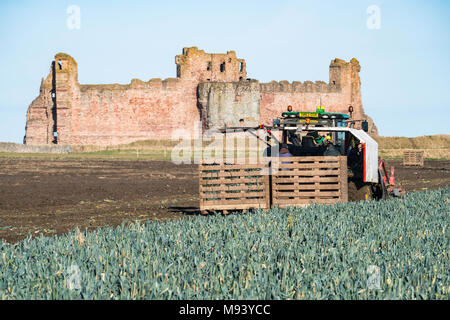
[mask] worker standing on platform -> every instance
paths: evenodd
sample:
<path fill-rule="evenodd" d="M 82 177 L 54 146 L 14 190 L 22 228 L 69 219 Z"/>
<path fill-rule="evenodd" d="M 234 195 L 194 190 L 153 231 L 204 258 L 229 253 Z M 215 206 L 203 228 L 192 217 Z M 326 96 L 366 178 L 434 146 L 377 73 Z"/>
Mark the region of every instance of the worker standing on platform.
<path fill-rule="evenodd" d="M 289 151 L 287 144 L 282 144 L 280 148 L 279 155 L 281 157 L 291 157 L 293 156 Z"/>
<path fill-rule="evenodd" d="M 287 144 L 285 144 L 283 143 L 280 148 L 279 153 L 279 157 L 293 157 L 293 156 L 289 151 Z M 293 162 L 288 161 L 284 161 L 280 163 L 286 164 L 290 164 Z M 290 169 L 280 169 L 283 170 L 287 171 Z"/>

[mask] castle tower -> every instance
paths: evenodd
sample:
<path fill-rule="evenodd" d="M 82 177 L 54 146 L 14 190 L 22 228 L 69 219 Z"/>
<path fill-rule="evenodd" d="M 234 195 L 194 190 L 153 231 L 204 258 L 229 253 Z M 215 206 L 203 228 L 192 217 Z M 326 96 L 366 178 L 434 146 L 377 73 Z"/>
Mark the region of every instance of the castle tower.
<path fill-rule="evenodd" d="M 330 74 L 330 84 L 335 85 L 342 90 L 342 94 L 348 105 L 353 105 L 354 111 L 354 115 L 353 115 L 355 119 L 361 119 L 362 115 L 363 115 L 361 98 L 359 88 L 360 90 L 360 80 L 359 73 L 361 69 L 360 65 L 357 59 L 353 58 L 349 63 L 344 60 L 336 58 L 337 59 L 332 60 L 330 66 L 329 70 Z"/>
<path fill-rule="evenodd" d="M 366 119 L 369 123 L 369 133 L 375 136 L 378 135 L 378 131 L 371 118 L 364 113 L 361 95 L 361 83 L 359 74 L 361 70 L 359 62 L 355 57 L 348 62 L 337 58 L 331 61 L 329 72 L 330 76 L 330 85 L 336 85 L 341 90 L 343 98 L 348 105 L 352 105 L 354 109 L 353 118 L 356 119 Z M 361 128 L 360 123 L 356 123 L 356 128 Z"/>
<path fill-rule="evenodd" d="M 53 143 L 64 144 L 71 144 L 71 121 L 72 103 L 74 95 L 74 91 L 78 88 L 78 80 L 77 63 L 71 56 L 63 53 L 58 53 L 55 57 L 55 59 L 52 64 L 53 83 L 52 98 L 53 103 L 51 117 L 49 123 L 49 131 L 52 133 L 48 134 L 53 137 Z"/>
<path fill-rule="evenodd" d="M 198 49 L 197 47 L 192 47 L 183 49 L 182 55 L 177 55 L 175 59 L 177 67 L 177 77 L 183 80 L 189 80 L 199 82 L 234 82 L 246 80 L 246 68 L 245 59 L 237 59 L 235 51 L 229 51 L 225 54 L 210 54 Z"/>

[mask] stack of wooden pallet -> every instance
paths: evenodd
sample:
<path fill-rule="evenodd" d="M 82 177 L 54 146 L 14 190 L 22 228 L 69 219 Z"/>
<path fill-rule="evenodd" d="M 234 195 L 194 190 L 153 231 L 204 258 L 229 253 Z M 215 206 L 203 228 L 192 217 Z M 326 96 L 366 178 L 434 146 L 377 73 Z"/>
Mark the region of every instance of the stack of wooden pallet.
<path fill-rule="evenodd" d="M 273 170 L 272 179 L 272 205 L 282 207 L 300 205 L 304 205 L 314 203 L 323 203 L 346 202 L 348 198 L 347 165 L 347 157 L 311 157 L 294 157 L 278 158 L 272 165 Z"/>
<path fill-rule="evenodd" d="M 424 151 L 420 151 L 414 150 L 416 151 L 404 151 L 403 158 L 403 165 L 406 166 L 418 166 L 423 167 L 424 165 Z"/>
<path fill-rule="evenodd" d="M 226 214 L 230 210 L 246 210 L 252 208 L 257 208 L 266 209 L 270 208 L 269 185 L 268 164 L 229 164 L 222 162 L 223 163 L 205 164 L 199 165 L 200 211 L 205 214 L 208 210 L 221 211 Z"/>
<path fill-rule="evenodd" d="M 246 164 L 228 164 L 224 162 L 209 164 L 204 163 L 199 166 L 200 209 L 203 214 L 209 211 L 221 211 L 225 213 L 234 210 L 245 210 L 253 208 L 268 209 L 272 206 L 280 207 L 305 205 L 314 203 L 348 202 L 348 191 L 347 158 L 342 156 L 334 157 L 321 157 L 295 157 L 273 158 L 270 163 Z"/>

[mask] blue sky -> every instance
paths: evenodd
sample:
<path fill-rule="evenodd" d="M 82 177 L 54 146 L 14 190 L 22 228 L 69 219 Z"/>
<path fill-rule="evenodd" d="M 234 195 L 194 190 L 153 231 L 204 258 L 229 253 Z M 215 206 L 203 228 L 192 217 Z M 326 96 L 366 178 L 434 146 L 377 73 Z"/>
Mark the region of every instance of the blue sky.
<path fill-rule="evenodd" d="M 246 59 L 248 76 L 263 82 L 286 80 L 290 81 L 321 80 L 328 81 L 329 62 L 336 57 L 349 60 L 354 56 L 360 61 L 363 105 L 367 114 L 373 118 L 382 136 L 415 136 L 435 134 L 450 134 L 450 22 L 448 18 L 450 1 L 378 0 L 265 1 L 261 0 L 229 1 L 73 1 L 17 1 L 1 0 L 0 7 L 0 141 L 23 142 L 27 107 L 39 92 L 40 79 L 48 74 L 51 61 L 56 53 L 64 52 L 73 56 L 79 64 L 79 83 L 129 83 L 132 78 L 142 79 L 176 77 L 174 57 L 185 47 L 194 45 L 208 52 L 219 53 L 234 49 L 240 58 Z M 71 5 L 77 5 L 81 11 L 80 29 L 69 30 L 66 23 L 69 16 L 66 9 Z M 372 16 L 366 9 L 375 4 L 380 10 L 380 29 L 367 28 L 367 20 Z"/>

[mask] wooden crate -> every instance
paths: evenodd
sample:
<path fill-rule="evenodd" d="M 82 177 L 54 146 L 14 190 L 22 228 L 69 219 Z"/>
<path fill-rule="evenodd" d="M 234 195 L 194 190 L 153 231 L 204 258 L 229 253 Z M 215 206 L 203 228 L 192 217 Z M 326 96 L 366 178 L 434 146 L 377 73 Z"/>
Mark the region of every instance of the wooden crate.
<path fill-rule="evenodd" d="M 272 205 L 280 207 L 303 205 L 314 203 L 323 203 L 348 202 L 348 189 L 347 158 L 344 156 L 328 157 L 322 156 L 309 156 L 307 157 L 284 157 L 278 158 L 277 162 L 272 164 Z"/>
<path fill-rule="evenodd" d="M 199 187 L 200 209 L 203 214 L 206 210 L 213 211 L 222 211 L 226 213 L 231 210 L 245 210 L 253 208 L 270 209 L 270 202 L 269 187 L 268 164 L 229 164 L 221 163 L 208 164 L 204 163 L 199 165 Z M 263 168 L 266 171 L 264 175 Z"/>
<path fill-rule="evenodd" d="M 406 166 L 418 166 L 423 167 L 424 165 L 424 151 L 420 151 L 414 150 L 416 151 L 404 151 L 403 156 L 403 165 Z"/>

